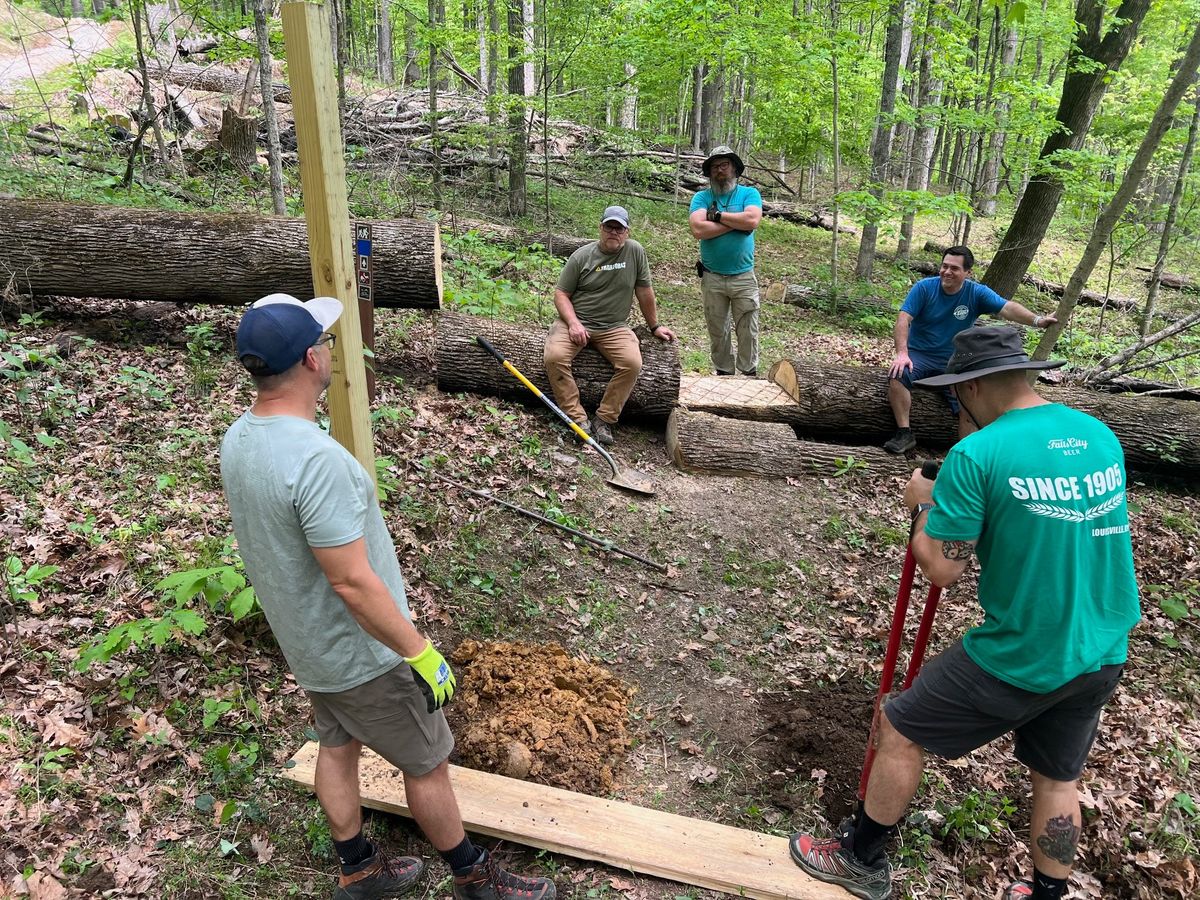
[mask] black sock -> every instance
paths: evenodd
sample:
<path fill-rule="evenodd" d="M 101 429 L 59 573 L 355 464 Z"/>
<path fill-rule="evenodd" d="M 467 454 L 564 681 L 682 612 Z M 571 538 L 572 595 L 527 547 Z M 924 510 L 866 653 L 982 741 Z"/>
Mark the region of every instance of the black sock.
<path fill-rule="evenodd" d="M 353 867 L 374 855 L 375 849 L 371 842 L 365 839 L 361 830 L 354 837 L 345 841 L 334 841 L 334 847 L 341 865 L 344 870 Z"/>
<path fill-rule="evenodd" d="M 906 435 L 911 433 L 911 427 L 898 427 L 897 432 L 902 435 Z"/>
<path fill-rule="evenodd" d="M 1068 878 L 1053 878 L 1044 874 L 1035 868 L 1034 871 L 1032 900 L 1060 900 L 1065 894 Z"/>
<path fill-rule="evenodd" d="M 459 845 L 447 851 L 438 852 L 455 875 L 463 875 L 480 860 L 483 851 L 474 845 L 469 837 L 465 835 Z"/>
<path fill-rule="evenodd" d="M 875 864 L 884 854 L 884 848 L 888 840 L 897 830 L 897 825 L 884 825 L 870 818 L 865 812 L 864 806 L 860 805 L 857 811 L 853 828 L 853 838 L 851 850 L 859 861 L 869 865 Z"/>

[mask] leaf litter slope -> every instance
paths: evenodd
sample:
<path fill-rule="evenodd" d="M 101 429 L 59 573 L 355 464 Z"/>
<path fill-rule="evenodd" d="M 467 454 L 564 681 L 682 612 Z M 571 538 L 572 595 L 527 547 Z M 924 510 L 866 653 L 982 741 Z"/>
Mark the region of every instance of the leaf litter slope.
<path fill-rule="evenodd" d="M 333 862 L 315 802 L 281 784 L 275 773 L 306 736 L 307 708 L 260 621 L 234 622 L 194 600 L 209 628 L 75 672 L 78 648 L 115 626 L 162 613 L 175 605 L 152 587 L 165 573 L 227 560 L 228 521 L 215 464 L 220 434 L 250 399 L 243 377 L 225 358 L 233 313 L 173 309 L 138 318 L 138 307 L 60 302 L 37 324 L 10 326 L 8 347 L 26 362 L 0 382 L 0 417 L 7 425 L 0 496 L 0 556 L 60 568 L 29 598 L 14 600 L 14 576 L 6 576 L 0 690 L 0 853 L 13 889 L 118 895 L 325 894 Z M 576 449 L 547 416 L 491 399 L 441 396 L 427 383 L 433 327 L 423 317 L 381 314 L 382 349 L 394 362 L 383 375 L 379 438 L 386 512 L 422 623 L 444 649 L 481 638 L 559 644 L 638 688 L 628 726 L 633 745 L 615 783 L 618 797 L 759 830 L 823 827 L 846 796 L 863 749 L 851 707 L 866 712 L 886 637 L 906 526 L 898 501 L 901 481 L 859 475 L 778 482 L 681 476 L 669 468 L 660 434 L 623 429 L 621 458 L 657 479 L 658 496 L 637 501 L 604 487 L 602 467 Z M 1142 584 L 1157 586 L 1135 635 L 1128 677 L 1106 720 L 1083 786 L 1086 822 L 1076 886 L 1078 896 L 1188 896 L 1194 888 L 1196 766 L 1196 612 L 1173 621 L 1195 600 L 1198 505 L 1193 497 L 1134 488 L 1136 538 Z M 1005 741 L 953 763 L 933 762 L 898 857 L 899 876 L 914 894 L 987 898 L 1027 867 L 1026 785 Z M 427 465 L 667 562 L 668 577 L 586 547 L 426 478 Z M 631 896 L 674 896 L 678 888 L 563 859 L 556 872 L 565 895 L 615 889 Z M 973 584 L 949 592 L 934 637 L 935 651 L 974 622 Z M 186 343 L 210 323 L 220 351 L 190 363 Z M 428 846 L 376 823 L 376 833 L 400 848 L 429 853 Z M 64 335 L 88 330 L 94 343 Z"/>

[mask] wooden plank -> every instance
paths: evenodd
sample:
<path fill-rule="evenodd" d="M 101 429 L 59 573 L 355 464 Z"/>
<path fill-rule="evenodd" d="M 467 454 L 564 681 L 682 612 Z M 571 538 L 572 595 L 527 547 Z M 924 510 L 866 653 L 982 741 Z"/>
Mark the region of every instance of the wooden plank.
<path fill-rule="evenodd" d="M 851 895 L 841 888 L 811 879 L 791 861 L 786 839 L 464 768 L 451 766 L 451 778 L 466 830 L 636 872 L 735 895 L 766 900 L 844 900 Z M 369 750 L 364 752 L 360 772 L 362 801 L 367 807 L 410 816 L 399 771 Z M 318 744 L 311 742 L 300 748 L 284 776 L 303 786 L 313 788 Z"/>
<path fill-rule="evenodd" d="M 332 435 L 361 463 L 373 480 L 376 476 L 360 318 L 352 249 L 343 151 L 327 9 L 307 2 L 288 2 L 280 6 L 291 88 L 315 295 L 338 297 L 345 310 L 333 330 L 337 337 L 333 353 L 332 380 L 328 395 Z"/>

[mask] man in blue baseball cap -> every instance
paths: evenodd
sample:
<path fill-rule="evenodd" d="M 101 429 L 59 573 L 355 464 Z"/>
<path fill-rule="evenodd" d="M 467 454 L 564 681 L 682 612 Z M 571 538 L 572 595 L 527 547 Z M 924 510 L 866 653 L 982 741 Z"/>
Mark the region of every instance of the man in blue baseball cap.
<path fill-rule="evenodd" d="M 256 400 L 230 428 L 221 445 L 221 474 L 240 554 L 268 621 L 291 670 L 313 706 L 320 745 L 314 783 L 342 866 L 333 900 L 359 900 L 399 896 L 419 884 L 425 865 L 415 857 L 388 858 L 362 835 L 358 769 L 362 746 L 368 746 L 403 772 L 406 798 L 417 822 L 453 872 L 455 900 L 554 900 L 553 881 L 510 874 L 464 833 L 446 762 L 454 742 L 441 708 L 454 694 L 455 678 L 444 658 L 412 623 L 395 550 L 380 511 L 372 478 L 355 458 L 316 424 L 316 405 L 329 384 L 335 335 L 328 331 L 342 314 L 342 303 L 333 297 L 302 301 L 282 293 L 258 300 L 243 316 L 237 332 L 237 355 L 255 382 Z"/>

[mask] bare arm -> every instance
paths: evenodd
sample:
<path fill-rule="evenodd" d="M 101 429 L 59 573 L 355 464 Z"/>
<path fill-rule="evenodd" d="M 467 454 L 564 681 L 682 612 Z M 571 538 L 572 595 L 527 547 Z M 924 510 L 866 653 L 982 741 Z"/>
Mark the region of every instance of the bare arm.
<path fill-rule="evenodd" d="M 585 346 L 588 341 L 587 331 L 576 315 L 570 295 L 556 287 L 554 294 L 554 304 L 560 318 L 567 326 L 571 341 L 579 346 Z"/>
<path fill-rule="evenodd" d="M 669 342 L 673 340 L 675 336 L 673 332 L 658 322 L 655 294 L 652 285 L 635 286 L 634 290 L 642 315 L 648 325 L 653 326 L 652 333 L 657 339 Z"/>
<path fill-rule="evenodd" d="M 1055 315 L 1037 315 L 1019 303 L 1009 300 L 1005 304 L 997 314 L 998 317 L 1004 320 L 1039 328 L 1047 328 L 1051 325 L 1057 323 Z"/>
<path fill-rule="evenodd" d="M 729 225 L 732 229 L 745 232 L 752 232 L 758 227 L 762 218 L 762 208 L 755 206 L 749 206 L 740 212 L 722 212 L 720 224 Z"/>
<path fill-rule="evenodd" d="M 406 658 L 416 657 L 426 648 L 426 640 L 411 622 L 401 612 L 387 587 L 370 567 L 364 538 L 340 546 L 327 548 L 310 548 L 333 589 L 363 629 L 374 638 Z"/>
<path fill-rule="evenodd" d="M 938 586 L 944 588 L 952 584 L 962 576 L 974 554 L 975 541 L 942 541 L 928 536 L 924 531 L 924 525 L 929 513 L 924 511 L 919 516 L 911 544 L 914 556 L 920 568 L 929 580 Z"/>
<path fill-rule="evenodd" d="M 912 369 L 912 363 L 907 350 L 907 344 L 910 328 L 913 318 L 908 312 L 900 311 L 893 332 L 896 351 L 890 370 L 890 376 L 899 377 L 905 369 Z"/>
<path fill-rule="evenodd" d="M 707 213 L 705 209 L 698 209 L 689 214 L 689 227 L 694 237 L 701 240 L 715 238 L 734 230 L 722 223 L 707 220 Z"/>

